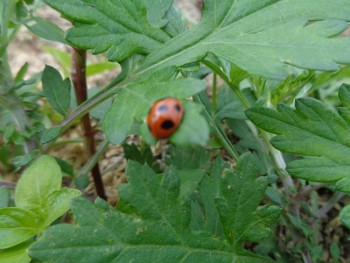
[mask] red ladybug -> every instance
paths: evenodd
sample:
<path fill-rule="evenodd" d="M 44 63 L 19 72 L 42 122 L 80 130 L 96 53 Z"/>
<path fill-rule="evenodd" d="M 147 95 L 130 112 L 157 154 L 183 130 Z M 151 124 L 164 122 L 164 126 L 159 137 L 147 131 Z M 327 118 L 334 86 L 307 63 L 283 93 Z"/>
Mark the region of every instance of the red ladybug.
<path fill-rule="evenodd" d="M 155 138 L 158 139 L 166 138 L 176 131 L 182 120 L 184 113 L 183 106 L 179 100 L 171 97 L 166 97 L 166 98 L 156 101 L 152 106 L 149 112 L 147 117 L 147 121 L 150 131 Z"/>

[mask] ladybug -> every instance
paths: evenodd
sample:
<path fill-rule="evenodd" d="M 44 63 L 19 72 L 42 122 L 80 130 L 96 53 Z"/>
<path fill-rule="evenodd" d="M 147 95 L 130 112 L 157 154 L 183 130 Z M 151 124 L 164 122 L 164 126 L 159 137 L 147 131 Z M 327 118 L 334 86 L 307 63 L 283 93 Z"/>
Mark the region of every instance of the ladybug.
<path fill-rule="evenodd" d="M 152 106 L 148 114 L 147 119 L 148 126 L 152 135 L 157 139 L 161 139 L 166 138 L 173 134 L 179 126 L 182 120 L 184 113 L 183 106 L 179 100 L 171 97 L 166 97 L 155 102 Z"/>

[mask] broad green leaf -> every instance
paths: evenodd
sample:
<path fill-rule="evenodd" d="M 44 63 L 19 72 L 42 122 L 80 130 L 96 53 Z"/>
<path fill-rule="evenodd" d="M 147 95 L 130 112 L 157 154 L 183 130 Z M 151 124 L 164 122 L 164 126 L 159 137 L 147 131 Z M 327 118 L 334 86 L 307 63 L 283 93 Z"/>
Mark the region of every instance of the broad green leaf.
<path fill-rule="evenodd" d="M 185 172 L 177 171 L 173 168 L 166 170 L 164 174 L 158 175 L 150 168 L 129 160 L 126 170 L 128 183 L 118 188 L 122 204 L 117 206 L 117 210 L 108 207 L 105 202 L 98 200 L 93 204 L 82 198 L 74 198 L 72 205 L 72 211 L 74 218 L 78 225 L 55 225 L 44 232 L 42 237 L 29 248 L 29 254 L 34 260 L 56 262 L 141 262 L 171 262 L 243 262 L 262 263 L 273 262 L 267 258 L 249 253 L 241 248 L 232 246 L 232 236 L 221 236 L 208 232 L 206 228 L 191 230 L 191 197 L 198 181 L 204 173 L 196 169 L 193 175 L 189 175 L 189 170 Z M 218 183 L 215 189 L 216 195 L 209 194 L 209 198 L 222 198 L 218 209 L 221 215 L 221 208 L 227 209 L 242 204 L 242 211 L 236 211 L 236 215 L 240 215 L 241 220 L 249 219 L 241 224 L 245 228 L 237 230 L 233 238 L 238 242 L 240 236 L 250 236 L 249 228 L 257 216 L 260 220 L 256 228 L 258 233 L 265 231 L 269 222 L 268 217 L 277 213 L 273 212 L 268 215 L 263 213 L 267 211 L 264 207 L 262 212 L 256 209 L 261 201 L 261 195 L 260 190 L 266 186 L 264 180 L 257 179 L 253 169 L 252 156 L 246 155 L 238 163 L 234 174 L 226 174 L 225 178 L 221 178 L 221 172 L 211 174 Z M 243 174 L 247 175 L 253 183 L 252 188 L 247 192 L 253 195 L 242 202 L 234 197 L 244 198 L 246 194 L 239 189 L 246 179 Z M 232 222 L 233 214 L 223 214 L 220 220 Z M 238 196 L 229 192 L 233 189 L 237 189 Z M 232 185 L 233 178 L 240 185 Z M 213 219 L 218 219 L 218 213 L 215 213 Z M 247 209 L 248 215 L 243 215 Z M 247 174 L 244 172 L 247 166 Z"/>
<path fill-rule="evenodd" d="M 205 146 L 209 137 L 209 128 L 204 116 L 201 115 L 202 107 L 196 103 L 190 102 L 184 102 L 185 113 L 181 124 L 174 134 L 169 137 L 169 140 L 175 144 L 185 146 L 189 146 L 198 145 Z"/>
<path fill-rule="evenodd" d="M 341 211 L 339 215 L 339 219 L 344 225 L 350 229 L 350 205 L 348 205 L 344 207 Z"/>
<path fill-rule="evenodd" d="M 2 251 L 0 251 L 0 262 L 17 263 L 29 263 L 31 260 L 26 251 L 29 246 L 33 243 L 32 241 L 28 241 L 22 243 L 18 245 Z"/>
<path fill-rule="evenodd" d="M 94 205 L 84 198 L 73 198 L 72 211 L 74 218 L 78 225 L 56 225 L 45 231 L 41 239 L 30 247 L 29 254 L 35 260 L 55 262 L 127 262 L 131 260 L 137 262 L 271 262 L 268 258 L 252 254 L 228 243 L 234 237 L 235 242 L 244 241 L 239 237 L 247 237 L 251 240 L 258 240 L 267 235 L 267 228 L 278 214 L 277 208 L 266 206 L 256 210 L 262 198 L 260 189 L 264 190 L 266 180 L 257 179 L 252 157 L 246 154 L 238 163 L 234 174 L 228 171 L 222 174 L 223 168 L 228 167 L 221 162 L 217 162 L 217 167 L 209 172 L 216 184 L 212 189 L 207 188 L 207 195 L 203 195 L 204 199 L 212 200 L 211 207 L 215 208 L 215 199 L 220 199 L 218 208 L 219 214 L 214 210 L 212 215 L 206 214 L 213 220 L 232 220 L 233 215 L 239 215 L 238 220 L 244 220 L 242 229 L 235 229 L 236 233 L 232 236 L 218 236 L 216 232 L 210 233 L 207 228 L 191 230 L 191 201 L 190 197 L 194 192 L 203 175 L 203 171 L 197 170 L 177 171 L 173 168 L 166 170 L 164 174 L 155 174 L 152 169 L 133 161 L 129 161 L 126 170 L 128 178 L 128 184 L 121 186 L 119 190 L 121 201 L 118 205 L 117 210 L 110 208 L 103 200 L 97 200 Z M 220 213 L 225 209 L 236 207 L 241 202 L 241 210 L 231 214 Z M 244 198 L 249 194 L 243 205 L 239 198 Z M 247 191 L 248 182 L 252 183 L 251 188 Z M 235 194 L 229 189 L 234 189 L 239 193 Z M 258 232 L 253 234 L 253 227 Z M 242 184 L 244 189 L 238 190 Z M 207 213 L 207 205 L 203 209 Z M 244 175 L 249 176 L 248 181 Z"/>
<path fill-rule="evenodd" d="M 54 8 L 58 10 L 68 18 L 76 23 L 76 27 L 69 30 L 66 35 L 67 40 L 74 45 L 84 49 L 92 49 L 93 53 L 100 53 L 108 51 L 108 55 L 111 60 L 120 61 L 134 53 L 145 54 L 158 49 L 163 43 L 170 39 L 169 35 L 163 30 L 153 26 L 148 22 L 147 17 L 146 5 L 144 0 L 137 0 L 133 1 L 125 0 L 101 1 L 95 0 L 73 0 L 68 2 L 64 0 L 46 0 L 45 2 Z"/>
<path fill-rule="evenodd" d="M 50 22 L 39 17 L 32 17 L 24 21 L 22 21 L 23 26 L 24 25 L 33 33 L 44 39 L 52 41 L 59 42 L 64 44 L 68 44 L 64 37 L 64 31 L 56 25 Z"/>
<path fill-rule="evenodd" d="M 223 0 L 205 0 L 203 7 L 202 18 L 198 25 L 192 29 L 171 39 L 164 31 L 149 24 L 147 17 L 154 13 L 152 6 L 148 6 L 141 0 L 134 1 L 114 0 L 107 3 L 95 0 L 85 1 L 46 0 L 47 3 L 75 22 L 76 26 L 67 32 L 67 40 L 80 48 L 93 50 L 94 54 L 108 51 L 109 59 L 119 61 L 135 53 L 149 54 L 140 68 L 138 74 L 143 75 L 147 72 L 154 72 L 169 66 L 181 66 L 185 64 L 200 61 L 210 52 L 231 62 L 249 73 L 275 78 L 284 78 L 287 74 L 287 64 L 299 67 L 318 70 L 338 70 L 338 64 L 350 63 L 350 39 L 345 37 L 339 38 L 331 38 L 347 28 L 347 23 L 350 19 L 350 4 L 348 0 L 265 0 L 239 1 Z M 157 22 L 164 12 L 162 8 L 157 17 L 153 17 Z M 169 1 L 163 0 L 161 6 L 167 6 Z M 117 13 L 122 15 L 116 17 Z"/>
<path fill-rule="evenodd" d="M 267 177 L 255 177 L 258 173 L 258 169 L 255 163 L 254 158 L 250 153 L 242 154 L 233 174 L 230 170 L 224 172 L 220 187 L 221 191 L 221 195 L 216 198 L 216 205 L 223 227 L 226 238 L 232 243 L 236 245 L 245 240 L 256 241 L 269 236 L 270 232 L 269 226 L 279 217 L 280 211 L 277 207 L 264 207 L 258 210 L 256 210 L 265 194 L 267 183 Z"/>
<path fill-rule="evenodd" d="M 180 146 L 169 145 L 168 151 L 170 156 L 165 160 L 168 164 L 173 166 L 180 170 L 204 168 L 208 166 L 210 157 L 210 154 L 202 147 L 196 146 L 178 147 Z"/>
<path fill-rule="evenodd" d="M 205 88 L 205 84 L 203 81 L 194 79 L 180 79 L 176 80 L 172 80 L 165 82 L 155 82 L 151 81 L 141 84 L 124 87 L 119 91 L 111 108 L 107 113 L 104 120 L 103 127 L 110 142 L 117 144 L 122 143 L 130 130 L 135 119 L 141 120 L 146 118 L 148 112 L 153 103 L 157 100 L 169 96 L 170 93 L 172 97 L 183 99 L 193 95 L 201 91 Z"/>
<path fill-rule="evenodd" d="M 246 111 L 248 118 L 261 128 L 272 133 L 278 134 L 271 141 L 272 145 L 278 149 L 286 152 L 303 155 L 303 159 L 297 160 L 289 163 L 287 169 L 292 175 L 306 180 L 322 182 L 336 182 L 336 189 L 347 192 L 350 191 L 350 161 L 348 157 L 350 154 L 350 123 L 345 120 L 335 112 L 328 108 L 321 102 L 317 100 L 309 98 L 303 98 L 296 101 L 294 109 L 285 105 L 279 105 L 277 111 L 267 108 L 252 108 Z M 341 100 L 345 102 L 349 93 L 350 87 L 344 85 L 341 90 Z"/>
<path fill-rule="evenodd" d="M 70 104 L 70 99 L 71 93 L 70 95 L 71 84 L 68 78 L 64 80 L 61 77 L 60 73 L 54 68 L 46 65 L 45 69 L 44 69 L 42 77 L 43 91 L 44 95 L 47 99 L 51 106 L 59 113 L 64 116 L 66 116 L 68 108 Z"/>
<path fill-rule="evenodd" d="M 53 192 L 59 190 L 61 187 L 62 175 L 61 170 L 59 166 L 56 162 L 54 158 L 47 156 L 43 155 L 32 164 L 22 175 L 16 186 L 15 197 L 16 205 L 18 208 L 27 209 L 40 214 L 43 210 L 45 206 L 47 201 L 47 197 Z"/>
<path fill-rule="evenodd" d="M 4 208 L 0 209 L 0 249 L 3 249 L 11 247 L 25 241 L 36 234 L 40 231 L 40 226 L 38 221 L 38 217 L 33 213 L 23 209 L 13 207 L 9 208 Z"/>
<path fill-rule="evenodd" d="M 60 189 L 55 191 L 51 193 L 46 197 L 43 208 L 43 216 L 46 220 L 41 224 L 45 227 L 46 227 L 48 226 L 58 218 L 68 211 L 70 207 L 70 203 L 73 198 L 80 195 L 81 194 L 79 190 L 66 188 L 62 188 Z"/>

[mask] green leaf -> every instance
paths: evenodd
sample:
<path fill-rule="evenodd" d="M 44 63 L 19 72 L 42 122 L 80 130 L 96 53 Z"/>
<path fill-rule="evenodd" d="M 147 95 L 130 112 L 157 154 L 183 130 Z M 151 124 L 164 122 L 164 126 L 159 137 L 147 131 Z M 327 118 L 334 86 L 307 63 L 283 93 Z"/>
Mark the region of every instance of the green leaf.
<path fill-rule="evenodd" d="M 280 210 L 276 207 L 266 207 L 256 210 L 265 194 L 267 183 L 266 177 L 255 177 L 258 173 L 258 169 L 255 163 L 254 158 L 251 154 L 247 153 L 242 155 L 238 163 L 234 172 L 228 171 L 224 172 L 220 187 L 222 192 L 221 196 L 216 199 L 217 208 L 223 225 L 226 238 L 234 244 L 238 244 L 244 240 L 257 241 L 265 237 L 269 236 L 270 232 L 269 227 L 279 216 Z"/>
<path fill-rule="evenodd" d="M 336 242 L 332 242 L 331 246 L 330 247 L 330 253 L 333 259 L 337 262 L 340 258 L 340 249 L 337 243 Z"/>
<path fill-rule="evenodd" d="M 68 78 L 64 80 L 61 77 L 60 73 L 54 68 L 50 66 L 46 65 L 45 69 L 44 69 L 42 77 L 43 91 L 44 95 L 53 108 L 59 113 L 65 117 L 70 104 L 70 99 L 71 93 L 70 95 L 71 84 Z"/>
<path fill-rule="evenodd" d="M 168 34 L 161 29 L 154 27 L 147 21 L 145 1 L 141 0 L 130 1 L 124 0 L 105 1 L 73 0 L 68 2 L 64 0 L 45 0 L 46 3 L 63 13 L 66 17 L 75 22 L 78 22 L 76 27 L 69 30 L 66 35 L 67 40 L 76 46 L 85 49 L 92 49 L 93 53 L 101 53 L 108 50 L 108 56 L 110 60 L 120 61 L 134 53 L 145 54 L 158 49 L 161 45 L 170 38 Z"/>
<path fill-rule="evenodd" d="M 232 91 L 232 90 L 227 87 L 222 87 L 219 92 L 217 104 L 215 112 L 215 118 L 219 121 L 223 120 L 224 119 L 244 119 L 246 118 L 244 114 L 244 108 L 243 106 L 236 97 Z"/>
<path fill-rule="evenodd" d="M 155 27 L 161 28 L 165 26 L 168 22 L 164 17 L 172 5 L 173 1 L 174 0 L 166 0 L 158 1 L 150 0 L 146 0 L 145 3 L 147 10 L 147 19 L 150 24 Z"/>
<path fill-rule="evenodd" d="M 70 29 L 67 33 L 67 40 L 80 48 L 93 50 L 94 54 L 108 51 L 109 59 L 119 61 L 135 53 L 148 55 L 138 71 L 139 75 L 157 71 L 168 66 L 177 66 L 200 61 L 210 52 L 220 58 L 224 58 L 249 73 L 274 78 L 283 78 L 287 76 L 288 65 L 317 70 L 337 70 L 339 64 L 350 63 L 350 38 L 345 37 L 337 38 L 332 38 L 347 28 L 347 23 L 350 19 L 350 3 L 346 0 L 337 0 L 333 1 L 323 0 L 265 0 L 240 1 L 222 0 L 206 0 L 203 5 L 202 18 L 198 25 L 191 30 L 177 36 L 170 40 L 168 34 L 164 31 L 151 25 L 146 18 L 154 14 L 154 8 L 141 0 L 134 1 L 116 0 L 107 3 L 95 0 L 85 1 L 46 0 L 47 3 L 75 22 L 75 28 Z M 162 9 L 158 15 L 151 17 L 158 22 L 151 21 L 159 26 L 165 23 L 161 19 L 166 8 Z M 159 6 L 168 7 L 169 1 L 163 0 Z M 116 17 L 115 13 L 122 14 Z"/>
<path fill-rule="evenodd" d="M 345 107 L 350 108 L 350 85 L 344 84 L 340 87 L 339 92 L 339 97 L 341 102 Z"/>
<path fill-rule="evenodd" d="M 16 205 L 18 208 L 27 209 L 40 214 L 43 210 L 47 202 L 47 198 L 51 193 L 60 189 L 61 187 L 62 175 L 61 170 L 54 158 L 47 156 L 43 155 L 32 164 L 22 175 L 16 186 L 15 197 Z"/>
<path fill-rule="evenodd" d="M 169 145 L 169 158 L 166 159 L 166 162 L 170 165 L 182 170 L 189 169 L 194 169 L 203 168 L 207 167 L 209 163 L 210 155 L 203 147 L 195 146 L 182 147 L 171 145 Z"/>
<path fill-rule="evenodd" d="M 103 128 L 110 142 L 117 144 L 122 143 L 130 130 L 135 119 L 141 120 L 145 118 L 153 102 L 159 99 L 169 96 L 170 93 L 173 98 L 183 99 L 193 95 L 201 91 L 205 88 L 205 84 L 203 81 L 194 79 L 179 79 L 165 82 L 155 82 L 151 81 L 141 84 L 124 87 L 119 91 L 111 108 L 107 113 L 104 119 Z"/>
<path fill-rule="evenodd" d="M 69 76 L 72 62 L 71 55 L 70 57 L 69 53 L 65 52 L 51 46 L 43 46 L 42 49 L 48 53 L 52 55 L 52 56 L 59 64 L 60 65 L 62 70 L 63 70 L 64 76 Z"/>
<path fill-rule="evenodd" d="M 306 180 L 322 182 L 336 182 L 336 188 L 340 191 L 350 191 L 350 182 L 349 178 L 350 170 L 350 161 L 348 157 L 350 154 L 350 141 L 348 135 L 350 131 L 350 124 L 343 119 L 335 112 L 329 109 L 321 102 L 317 100 L 309 98 L 295 100 L 295 110 L 285 105 L 279 105 L 277 111 L 267 108 L 252 108 L 246 111 L 248 118 L 261 128 L 272 133 L 278 134 L 271 141 L 272 145 L 281 151 L 303 155 L 303 159 L 297 160 L 289 163 L 287 169 L 292 175 Z"/>
<path fill-rule="evenodd" d="M 191 102 L 184 102 L 184 107 L 185 111 L 183 119 L 180 126 L 175 133 L 170 136 L 169 140 L 175 144 L 185 146 L 191 146 L 198 145 L 205 146 L 209 137 L 209 133 L 210 131 L 207 123 L 205 118 L 200 114 L 203 108 L 198 104 Z"/>
<path fill-rule="evenodd" d="M 24 242 L 18 245 L 2 251 L 0 253 L 0 262 L 19 263 L 29 263 L 31 260 L 26 251 L 27 249 L 33 242 L 29 241 L 28 242 Z"/>
<path fill-rule="evenodd" d="M 45 144 L 50 142 L 58 138 L 61 133 L 61 128 L 60 126 L 56 126 L 48 129 L 46 129 L 42 132 L 40 142 L 41 144 Z"/>
<path fill-rule="evenodd" d="M 116 69 L 118 66 L 118 64 L 106 61 L 102 61 L 104 62 L 99 62 L 91 64 L 88 64 L 86 68 L 86 73 L 88 77 L 91 76 L 103 73 L 103 72 L 113 70 L 111 69 Z"/>
<path fill-rule="evenodd" d="M 348 205 L 344 207 L 341 211 L 339 215 L 339 219 L 346 227 L 350 229 L 350 205 Z"/>
<path fill-rule="evenodd" d="M 29 254 L 34 260 L 56 262 L 127 262 L 131 261 L 136 262 L 155 262 L 241 262 L 262 263 L 273 262 L 267 258 L 247 252 L 240 248 L 238 242 L 244 240 L 243 236 L 255 240 L 267 235 L 267 227 L 278 214 L 273 207 L 257 209 L 266 186 L 266 179 L 257 178 L 252 155 L 246 154 L 238 163 L 234 173 L 227 171 L 221 179 L 222 163 L 218 162 L 215 170 L 219 171 L 210 174 L 217 183 L 213 193 L 208 189 L 212 204 L 217 200 L 219 213 L 214 214 L 212 219 L 230 223 L 223 226 L 228 236 L 219 235 L 209 232 L 204 228 L 191 230 L 191 198 L 204 171 L 192 170 L 192 176 L 190 170 L 177 172 L 174 168 L 167 169 L 164 174 L 158 175 L 150 168 L 133 161 L 129 161 L 126 169 L 128 183 L 118 188 L 121 200 L 116 210 L 109 207 L 107 203 L 99 199 L 93 204 L 82 198 L 74 198 L 72 205 L 72 211 L 74 218 L 78 225 L 56 225 L 46 230 L 38 241 L 29 248 Z M 222 213 L 228 209 L 233 210 L 231 214 Z M 247 189 L 248 181 L 252 183 L 251 187 Z M 253 235 L 253 225 L 257 231 Z M 231 245 L 237 242 L 237 248 Z M 241 230 L 237 225 L 243 226 Z M 203 212 L 206 213 L 206 205 Z M 234 209 L 239 207 L 240 211 Z"/>
<path fill-rule="evenodd" d="M 29 211 L 18 208 L 13 207 L 9 208 L 4 208 L 0 209 L 0 249 L 8 248 L 18 244 L 37 234 L 40 230 L 38 219 L 35 214 Z"/>
<path fill-rule="evenodd" d="M 62 188 L 60 189 L 55 191 L 49 194 L 46 198 L 43 208 L 43 213 L 45 217 L 45 221 L 41 224 L 46 227 L 48 226 L 58 218 L 68 211 L 70 207 L 70 203 L 73 198 L 80 195 L 81 194 L 79 190 L 66 188 Z"/>
<path fill-rule="evenodd" d="M 109 98 L 100 103 L 90 111 L 91 116 L 99 120 L 101 120 L 103 119 L 105 115 L 111 107 L 112 103 L 112 98 Z M 90 88 L 88 91 L 88 97 L 90 98 L 97 94 L 97 93 L 101 91 L 101 89 L 94 87 L 96 88 Z"/>
<path fill-rule="evenodd" d="M 56 25 L 50 22 L 39 17 L 32 17 L 22 22 L 31 32 L 35 34 L 44 39 L 65 44 L 68 44 L 64 37 L 64 31 Z"/>

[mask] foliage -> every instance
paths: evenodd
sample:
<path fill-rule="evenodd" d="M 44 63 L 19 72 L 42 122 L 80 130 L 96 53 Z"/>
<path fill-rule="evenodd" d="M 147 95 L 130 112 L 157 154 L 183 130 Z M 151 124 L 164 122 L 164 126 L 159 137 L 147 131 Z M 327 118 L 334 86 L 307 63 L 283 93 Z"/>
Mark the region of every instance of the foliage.
<path fill-rule="evenodd" d="M 324 219 L 330 211 L 350 190 L 349 168 L 350 82 L 350 36 L 338 37 L 348 26 L 350 19 L 350 2 L 346 0 L 219 0 L 204 0 L 199 23 L 188 26 L 174 0 L 128 0 L 43 0 L 2 0 L 0 6 L 0 140 L 3 145 L 0 150 L 1 173 L 16 173 L 28 167 L 15 185 L 15 193 L 11 196 L 11 182 L 0 182 L 0 205 L 0 260 L 19 262 L 40 261 L 59 262 L 144 262 L 145 258 L 151 262 L 321 262 L 326 258 L 337 262 L 349 255 L 344 244 L 335 240 L 325 245 Z M 28 77 L 28 66 L 25 62 L 17 74 L 12 74 L 8 48 L 21 26 L 43 39 L 60 43 L 72 51 L 72 55 L 46 44 L 44 50 L 58 62 L 60 69 L 47 65 L 42 72 Z M 115 209 L 98 197 L 93 203 L 82 197 L 74 198 L 81 193 L 73 187 L 84 188 L 89 182 L 88 175 L 91 171 L 97 195 L 106 199 L 98 163 L 110 144 L 123 145 L 126 168 L 127 183 L 118 187 L 120 199 Z M 153 102 L 168 96 L 180 99 L 184 106 L 185 114 L 180 126 L 166 141 L 157 142 L 148 129 L 145 119 Z M 83 167 L 74 170 L 68 161 L 50 157 L 55 147 L 77 141 L 85 143 L 88 159 Z M 66 33 L 59 26 L 36 15 L 36 9 L 43 5 L 50 6 L 71 22 L 72 26 Z M 122 69 L 106 86 L 87 89 L 88 78 L 113 69 Z M 76 124 L 81 121 L 84 136 L 65 142 L 63 133 Z M 96 55 L 106 54 L 108 61 L 90 62 L 86 50 Z M 349 228 L 349 206 L 339 213 L 339 220 Z M 57 221 L 71 207 L 75 223 Z M 61 188 L 62 172 L 69 175 L 70 188 Z M 95 148 L 95 132 L 100 132 L 103 142 Z"/>
<path fill-rule="evenodd" d="M 204 173 L 199 190 L 203 198 L 202 202 L 214 204 L 214 206 L 204 206 L 202 211 L 198 203 L 191 203 L 191 195 L 194 189 L 186 187 L 180 171 L 170 168 L 161 175 L 157 175 L 148 167 L 129 160 L 127 168 L 128 184 L 119 190 L 122 201 L 117 210 L 112 209 L 105 203 L 98 199 L 94 205 L 85 199 L 75 199 L 72 205 L 73 215 L 79 226 L 67 225 L 60 225 L 50 229 L 37 243 L 30 248 L 30 255 L 35 259 L 53 262 L 62 262 L 81 261 L 88 262 L 127 261 L 134 260 L 140 263 L 145 257 L 152 262 L 162 262 L 166 260 L 172 262 L 190 262 L 209 261 L 229 262 L 233 260 L 243 262 L 268 262 L 268 259 L 257 256 L 241 249 L 240 246 L 243 240 L 258 241 L 270 234 L 269 226 L 279 217 L 279 208 L 271 206 L 266 206 L 256 209 L 263 197 L 267 183 L 266 178 L 262 177 L 256 178 L 256 167 L 250 153 L 241 157 L 234 172 L 224 170 L 225 164 L 221 161 L 216 162 L 212 173 Z M 195 185 L 200 181 L 190 181 L 185 183 Z M 208 187 L 208 181 L 215 183 L 212 187 Z M 211 224 L 216 221 L 216 228 Z M 246 202 L 240 203 L 243 198 Z"/>
<path fill-rule="evenodd" d="M 54 158 L 43 155 L 30 166 L 23 174 L 17 185 L 15 195 L 16 207 L 12 207 L 0 208 L 0 234 L 1 238 L 0 245 L 0 249 L 5 249 L 0 254 L 0 260 L 4 262 L 11 262 L 12 257 L 18 257 L 20 262 L 29 262 L 30 260 L 25 251 L 32 242 L 25 242 L 40 233 L 68 210 L 70 201 L 74 197 L 80 195 L 80 192 L 74 189 L 65 188 L 61 188 L 62 178 L 62 174 L 60 168 Z"/>

